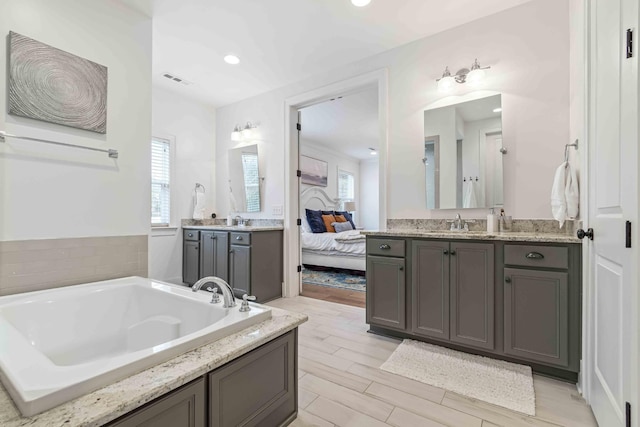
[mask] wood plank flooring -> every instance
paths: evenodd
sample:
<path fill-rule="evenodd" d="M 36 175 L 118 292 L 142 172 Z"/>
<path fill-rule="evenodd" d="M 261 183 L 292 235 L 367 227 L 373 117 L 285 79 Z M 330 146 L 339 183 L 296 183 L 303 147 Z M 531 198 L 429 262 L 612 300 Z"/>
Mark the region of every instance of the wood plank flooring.
<path fill-rule="evenodd" d="M 358 307 L 365 308 L 366 292 L 354 291 L 346 289 L 331 288 L 329 287 L 303 283 L 301 296 L 302 295 L 306 297 Z"/>
<path fill-rule="evenodd" d="M 590 409 L 579 395 L 574 385 L 534 375 L 534 385 L 536 392 L 536 417 L 531 417 L 383 371 L 379 368 L 401 341 L 367 333 L 364 309 L 301 296 L 273 301 L 267 305 L 307 314 L 310 320 L 299 327 L 299 416 L 290 426 L 297 427 L 317 426 L 322 427 L 340 426 L 455 427 L 530 427 L 534 426 L 567 427 L 597 426 Z"/>

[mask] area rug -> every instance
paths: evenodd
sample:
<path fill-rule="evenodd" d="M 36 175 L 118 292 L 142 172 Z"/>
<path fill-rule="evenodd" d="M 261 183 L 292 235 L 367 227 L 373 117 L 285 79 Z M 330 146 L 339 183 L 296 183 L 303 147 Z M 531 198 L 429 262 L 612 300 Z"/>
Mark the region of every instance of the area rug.
<path fill-rule="evenodd" d="M 365 292 L 366 288 L 366 277 L 352 274 L 347 272 L 336 270 L 319 271 L 315 270 L 305 269 L 302 273 L 302 283 L 349 290 Z"/>
<path fill-rule="evenodd" d="M 469 397 L 496 405 L 531 416 L 535 416 L 535 395 L 531 367 L 469 354 L 413 340 L 405 339 L 380 369 Z"/>

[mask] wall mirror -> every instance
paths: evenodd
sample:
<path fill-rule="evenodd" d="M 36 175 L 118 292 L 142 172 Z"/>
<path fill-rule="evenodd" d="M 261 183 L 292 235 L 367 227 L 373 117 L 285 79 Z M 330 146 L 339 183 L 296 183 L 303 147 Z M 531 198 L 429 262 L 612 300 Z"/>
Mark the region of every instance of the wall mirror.
<path fill-rule="evenodd" d="M 259 212 L 261 208 L 258 146 L 255 144 L 229 150 L 229 175 L 230 207 L 232 212 L 245 213 Z"/>
<path fill-rule="evenodd" d="M 506 152 L 502 144 L 502 115 L 501 94 L 481 98 L 444 107 L 424 110 L 424 156 L 426 192 L 426 208 L 431 209 L 451 209 L 499 207 L 503 206 L 503 156 Z"/>

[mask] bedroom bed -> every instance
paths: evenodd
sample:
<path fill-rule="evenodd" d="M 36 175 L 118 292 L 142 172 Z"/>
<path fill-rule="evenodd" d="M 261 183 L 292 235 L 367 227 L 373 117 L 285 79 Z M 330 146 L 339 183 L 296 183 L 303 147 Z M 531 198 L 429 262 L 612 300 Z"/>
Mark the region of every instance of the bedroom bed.
<path fill-rule="evenodd" d="M 311 187 L 304 190 L 301 194 L 301 214 L 302 221 L 301 234 L 302 264 L 307 265 L 366 271 L 366 238 L 357 230 L 350 230 L 337 233 L 333 232 L 313 233 L 307 220 L 306 209 L 317 211 L 336 211 L 338 203 L 335 199 L 330 198 L 325 191 L 317 187 Z"/>

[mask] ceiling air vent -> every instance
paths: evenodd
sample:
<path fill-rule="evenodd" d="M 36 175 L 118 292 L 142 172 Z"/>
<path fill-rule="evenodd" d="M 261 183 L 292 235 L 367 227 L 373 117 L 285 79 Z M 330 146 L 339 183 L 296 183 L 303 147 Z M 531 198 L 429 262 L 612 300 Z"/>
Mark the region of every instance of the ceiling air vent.
<path fill-rule="evenodd" d="M 173 81 L 173 82 L 180 83 L 187 86 L 192 85 L 193 83 L 183 78 L 170 73 L 163 73 L 163 77 Z"/>

